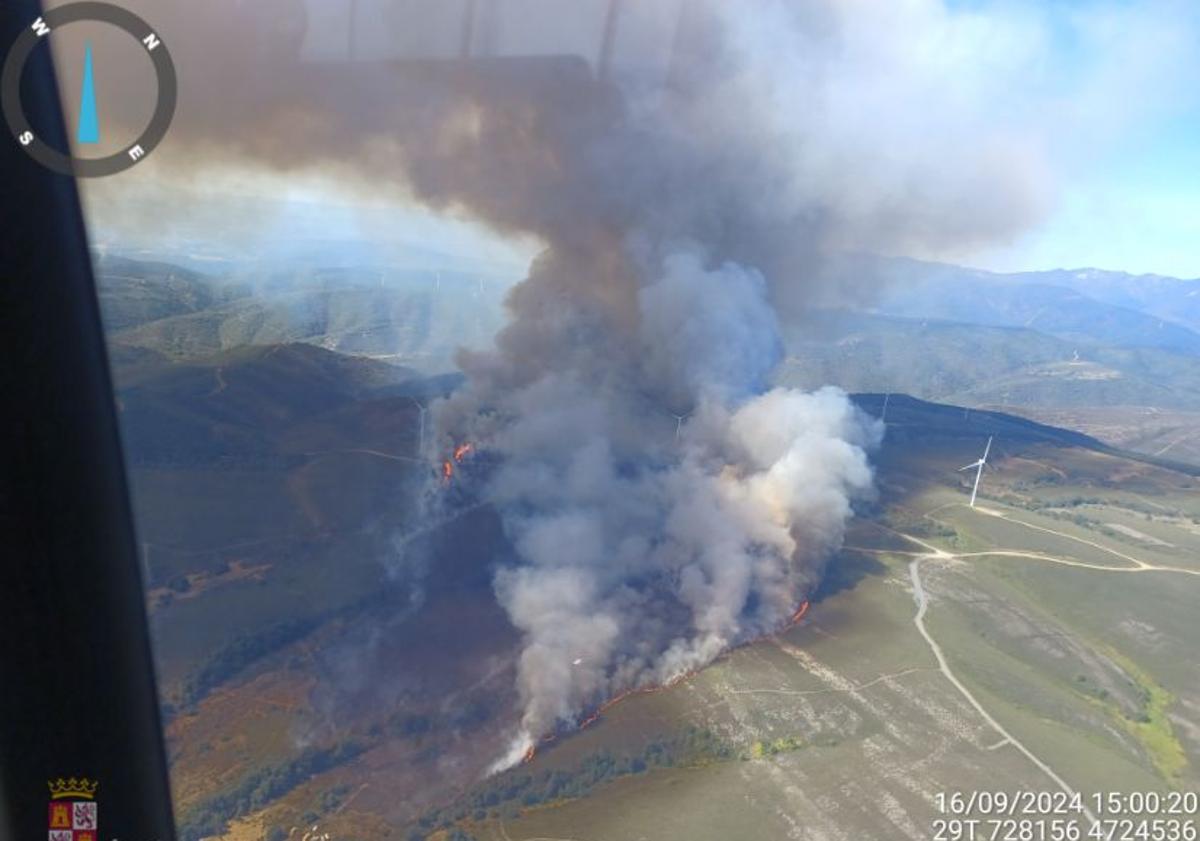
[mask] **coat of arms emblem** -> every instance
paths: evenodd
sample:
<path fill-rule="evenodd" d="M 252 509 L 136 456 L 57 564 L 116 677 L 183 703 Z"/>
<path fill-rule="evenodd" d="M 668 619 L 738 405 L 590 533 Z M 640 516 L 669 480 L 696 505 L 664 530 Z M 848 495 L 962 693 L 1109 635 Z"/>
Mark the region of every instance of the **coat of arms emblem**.
<path fill-rule="evenodd" d="M 98 841 L 98 810 L 94 795 L 99 784 L 84 778 L 73 778 L 67 779 L 60 778 L 48 782 L 50 792 L 49 813 L 49 841 Z"/>

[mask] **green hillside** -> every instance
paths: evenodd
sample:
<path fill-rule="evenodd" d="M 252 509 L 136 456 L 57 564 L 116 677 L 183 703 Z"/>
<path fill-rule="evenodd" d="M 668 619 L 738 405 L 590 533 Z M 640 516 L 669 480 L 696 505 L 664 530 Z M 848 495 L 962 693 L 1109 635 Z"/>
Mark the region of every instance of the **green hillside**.
<path fill-rule="evenodd" d="M 886 291 L 879 311 L 819 311 L 785 327 L 787 357 L 777 376 L 779 383 L 809 388 L 832 383 L 851 391 L 899 392 L 950 403 L 1038 408 L 1151 406 L 1174 411 L 1200 410 L 1200 367 L 1196 363 L 1200 335 L 1131 308 L 1081 299 L 1080 291 L 935 264 L 864 259 L 839 266 L 836 272 L 884 277 Z M 107 257 L 98 267 L 104 312 L 116 350 L 139 348 L 178 360 L 201 359 L 236 348 L 300 342 L 345 353 L 393 361 L 429 374 L 452 371 L 457 348 L 486 346 L 504 321 L 502 301 L 509 283 L 497 275 L 306 265 L 259 274 L 232 270 L 223 275 L 203 275 L 165 264 Z"/>
<path fill-rule="evenodd" d="M 204 275 L 166 264 L 107 257 L 96 264 L 102 308 L 111 341 L 117 345 L 145 348 L 175 359 L 201 358 L 245 346 L 301 342 L 343 352 L 392 360 L 430 372 L 448 371 L 459 346 L 485 346 L 502 322 L 502 299 L 508 284 L 496 275 L 385 269 L 349 269 L 302 267 L 287 273 L 269 272 L 262 275 L 237 271 L 221 275 Z"/>
<path fill-rule="evenodd" d="M 172 264 L 163 262 L 134 260 L 115 255 L 106 255 L 97 259 L 95 265 L 106 329 L 111 333 L 162 319 L 206 311 L 242 296 L 248 292 L 244 287 Z"/>

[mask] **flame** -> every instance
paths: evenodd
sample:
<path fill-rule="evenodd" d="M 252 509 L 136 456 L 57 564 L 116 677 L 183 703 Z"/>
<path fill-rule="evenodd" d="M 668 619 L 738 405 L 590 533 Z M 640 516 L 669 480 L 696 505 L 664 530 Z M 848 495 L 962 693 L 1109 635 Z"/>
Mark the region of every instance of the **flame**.
<path fill-rule="evenodd" d="M 576 729 L 581 731 L 598 721 L 604 713 L 631 696 L 657 693 L 673 687 L 696 675 L 699 670 L 689 670 L 673 677 L 661 684 L 653 684 L 636 688 L 626 689 L 600 704 L 594 711 L 580 720 Z M 797 625 L 807 613 L 810 607 L 810 600 L 804 600 L 799 605 L 789 619 L 783 630 L 789 630 Z M 537 754 L 536 745 L 531 745 L 522 757 L 521 765 L 527 764 L 533 760 Z M 541 741 L 546 744 L 554 742 L 557 738 L 557 734 L 551 733 L 542 737 Z M 752 640 L 742 644 L 749 644 Z"/>
<path fill-rule="evenodd" d="M 461 463 L 469 455 L 474 452 L 474 444 L 470 442 L 464 442 L 455 446 L 450 457 L 443 461 L 441 467 L 441 477 L 444 485 L 449 485 L 453 478 L 455 471 L 455 465 Z"/>
<path fill-rule="evenodd" d="M 585 729 L 599 719 L 605 712 L 631 695 L 636 691 L 631 689 L 619 693 L 597 707 L 595 711 L 580 721 L 579 728 L 581 730 Z M 644 691 L 648 691 L 652 687 L 647 687 Z"/>
<path fill-rule="evenodd" d="M 603 714 L 621 702 L 632 696 L 650 694 L 660 692 L 675 686 L 697 674 L 699 670 L 690 670 L 679 674 L 662 684 L 655 684 L 624 690 L 601 704 L 590 714 L 579 722 L 577 729 L 581 731 L 600 719 Z M 524 755 L 520 764 L 524 765 L 533 760 L 537 753 L 535 746 L 531 746 Z M 546 744 L 554 742 L 558 736 L 553 732 L 542 737 L 541 741 Z"/>
<path fill-rule="evenodd" d="M 469 455 L 474 452 L 474 444 L 470 442 L 464 442 L 455 446 L 450 457 L 443 461 L 441 467 L 441 477 L 444 485 L 449 485 L 453 478 L 455 471 L 455 465 L 461 463 Z"/>
<path fill-rule="evenodd" d="M 789 629 L 795 626 L 801 621 L 808 611 L 811 603 L 805 599 L 799 606 L 793 614 L 787 626 Z"/>
<path fill-rule="evenodd" d="M 698 670 L 690 670 L 677 675 L 662 684 L 653 684 L 642 687 L 630 689 L 621 692 L 600 705 L 593 713 L 581 720 L 578 729 L 582 730 L 594 723 L 607 711 L 619 703 L 632 696 L 657 693 L 673 687 L 697 674 Z"/>

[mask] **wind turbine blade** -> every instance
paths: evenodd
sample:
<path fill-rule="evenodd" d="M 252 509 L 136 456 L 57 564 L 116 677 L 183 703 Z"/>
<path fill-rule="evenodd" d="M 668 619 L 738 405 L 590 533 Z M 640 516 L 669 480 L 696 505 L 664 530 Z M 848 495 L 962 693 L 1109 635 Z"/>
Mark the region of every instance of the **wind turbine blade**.
<path fill-rule="evenodd" d="M 979 465 L 972 492 L 970 503 L 970 507 L 974 507 L 977 493 L 982 473 L 983 465 L 982 460 Z"/>
<path fill-rule="evenodd" d="M 959 472 L 980 466 L 982 462 L 978 460 L 957 469 Z"/>
<path fill-rule="evenodd" d="M 983 456 L 980 460 L 981 464 L 985 463 L 988 455 L 990 451 L 990 447 L 994 436 L 989 436 L 985 449 L 985 452 Z"/>

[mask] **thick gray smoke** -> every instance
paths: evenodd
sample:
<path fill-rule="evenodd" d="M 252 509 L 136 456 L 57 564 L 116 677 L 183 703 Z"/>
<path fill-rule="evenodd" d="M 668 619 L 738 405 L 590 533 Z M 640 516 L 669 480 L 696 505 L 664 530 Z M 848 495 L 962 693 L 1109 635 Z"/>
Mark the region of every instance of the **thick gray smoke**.
<path fill-rule="evenodd" d="M 962 194 L 938 195 L 922 185 L 924 159 L 886 177 L 906 186 L 905 200 L 882 193 L 844 197 L 834 186 L 855 183 L 852 174 L 805 169 L 809 155 L 827 155 L 826 167 L 843 163 L 822 135 L 820 59 L 793 62 L 790 50 L 831 49 L 815 36 L 839 24 L 831 7 L 797 15 L 781 5 L 762 3 L 749 23 L 773 33 L 746 33 L 748 8 L 691 6 L 687 49 L 674 59 L 674 85 L 645 95 L 634 77 L 618 87 L 566 77 L 532 103 L 489 94 L 477 102 L 451 136 L 468 171 L 488 173 L 495 148 L 522 150 L 510 189 L 489 184 L 482 206 L 503 222 L 541 237 L 547 248 L 509 300 L 511 318 L 492 353 L 462 355 L 469 385 L 436 409 L 444 449 L 466 440 L 499 460 L 481 493 L 500 511 L 517 555 L 495 575 L 496 595 L 525 639 L 517 675 L 524 712 L 519 731 L 495 769 L 514 764 L 543 734 L 577 722 L 582 712 L 628 687 L 662 683 L 705 664 L 737 642 L 780 628 L 819 580 L 825 559 L 839 545 L 854 499 L 871 493 L 868 453 L 882 433 L 835 388 L 809 394 L 767 387 L 783 351 L 776 309 L 831 296 L 817 281 L 821 250 L 846 239 L 902 240 L 923 234 L 931 217 L 953 219 L 954 237 L 984 236 L 1021 225 L 1033 211 L 1032 182 L 1010 177 L 1022 164 L 990 149 L 947 164 L 993 186 L 992 199 L 964 218 Z M 795 86 L 814 95 L 811 103 L 790 103 Z"/>
<path fill-rule="evenodd" d="M 541 59 L 295 67 L 313 37 L 281 30 L 271 43 L 213 52 L 254 32 L 243 3 L 221 16 L 214 1 L 193 44 L 180 21 L 163 23 L 164 37 L 177 36 L 181 69 L 181 115 L 163 159 L 325 169 L 354 184 L 405 194 L 434 209 L 470 216 L 503 233 L 535 237 L 545 248 L 509 299 L 510 321 L 489 353 L 463 354 L 468 385 L 436 409 L 443 451 L 468 440 L 497 464 L 477 492 L 499 510 L 516 551 L 495 574 L 496 595 L 525 639 L 517 676 L 524 713 L 510 751 L 495 767 L 510 765 L 538 738 L 624 688 L 662 682 L 706 663 L 734 643 L 779 627 L 819 580 L 824 561 L 839 544 L 855 499 L 871 493 L 868 453 L 882 433 L 835 388 L 807 394 L 767 386 L 782 352 L 779 316 L 858 292 L 822 283 L 822 255 L 837 249 L 959 251 L 1013 236 L 1041 217 L 1053 188 L 1047 149 L 1056 126 L 1039 103 L 1010 95 L 1039 83 L 1039 25 L 1024 12 L 1009 18 L 950 12 L 938 1 L 644 0 L 608 6 L 579 0 L 580 18 L 560 15 L 563 0 L 492 2 L 478 29 L 462 30 L 462 53 L 520 54 L 524 43 L 540 45 Z M 434 41 L 459 18 L 443 3 L 398 3 L 405 43 L 422 44 L 423 9 Z M 586 10 L 606 33 L 598 60 L 547 57 L 546 48 L 578 28 Z M 624 53 L 660 35 L 666 25 L 665 60 L 641 64 Z M 331 3 L 313 1 L 308 20 Z M 1024 46 L 996 52 L 997 42 Z"/>
<path fill-rule="evenodd" d="M 632 259 L 616 277 L 587 279 L 627 285 L 634 311 L 620 319 L 589 296 L 545 299 L 561 279 L 588 276 L 545 256 L 513 299 L 530 303 L 499 336 L 499 352 L 465 359 L 470 385 L 438 408 L 438 424 L 451 440 L 471 440 L 502 459 L 483 492 L 502 513 L 518 557 L 496 575 L 496 594 L 525 639 L 518 675 L 524 707 L 521 731 L 497 767 L 514 763 L 542 734 L 577 720 L 581 711 L 628 687 L 664 682 L 709 662 L 733 643 L 779 628 L 818 581 L 824 560 L 839 543 L 854 497 L 870 492 L 871 474 L 865 451 L 878 442 L 881 430 L 834 388 L 811 394 L 761 387 L 779 358 L 778 327 L 761 273 L 730 263 L 708 266 L 695 251 L 673 251 L 646 265 Z M 612 260 L 612 255 L 595 254 L 582 265 Z"/>

